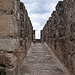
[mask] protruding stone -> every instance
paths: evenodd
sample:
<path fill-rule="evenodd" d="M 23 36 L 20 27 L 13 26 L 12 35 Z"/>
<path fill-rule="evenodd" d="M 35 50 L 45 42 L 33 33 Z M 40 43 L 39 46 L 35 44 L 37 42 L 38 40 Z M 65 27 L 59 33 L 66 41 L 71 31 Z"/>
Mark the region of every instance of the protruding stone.
<path fill-rule="evenodd" d="M 12 15 L 1 15 L 0 18 L 0 37 L 8 37 L 12 36 L 13 37 L 17 36 L 19 32 L 18 31 L 18 27 L 15 17 Z"/>
<path fill-rule="evenodd" d="M 18 49 L 20 45 L 19 44 L 19 39 L 15 39 L 14 37 L 14 39 L 10 38 L 11 39 L 0 39 L 0 50 L 13 51 L 17 50 Z"/>

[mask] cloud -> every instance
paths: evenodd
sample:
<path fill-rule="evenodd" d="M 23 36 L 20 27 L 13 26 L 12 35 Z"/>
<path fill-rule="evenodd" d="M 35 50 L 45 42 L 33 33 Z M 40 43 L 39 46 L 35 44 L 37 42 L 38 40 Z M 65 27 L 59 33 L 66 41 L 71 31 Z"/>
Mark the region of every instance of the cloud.
<path fill-rule="evenodd" d="M 51 15 L 51 14 L 53 11 L 54 9 L 55 11 L 55 7 L 59 0 L 20 0 L 25 4 L 25 6 L 28 12 L 30 18 L 32 22 L 33 28 L 34 29 L 36 30 L 36 38 L 40 38 L 40 29 L 41 31 L 44 26 L 46 22 Z M 60 0 L 61 1 L 63 0 Z"/>

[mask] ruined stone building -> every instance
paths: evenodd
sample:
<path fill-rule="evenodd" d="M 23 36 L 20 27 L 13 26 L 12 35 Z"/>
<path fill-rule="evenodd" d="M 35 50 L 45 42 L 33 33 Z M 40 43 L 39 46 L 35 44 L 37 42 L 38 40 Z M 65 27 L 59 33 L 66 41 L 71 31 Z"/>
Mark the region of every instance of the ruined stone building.
<path fill-rule="evenodd" d="M 73 72 L 73 75 L 75 75 L 75 0 L 65 0 L 63 1 L 59 1 L 57 5 L 56 6 L 56 11 L 53 11 L 52 15 L 51 16 L 47 22 L 46 23 L 42 31 L 41 32 L 41 40 L 42 42 L 46 42 L 47 44 L 52 50 L 61 61 L 61 62 L 65 64 L 65 66 L 69 69 L 72 74 Z"/>
<path fill-rule="evenodd" d="M 27 55 L 29 49 L 30 49 L 32 42 L 34 42 L 35 40 L 35 30 L 33 30 L 33 27 L 31 21 L 29 17 L 26 9 L 23 3 L 18 0 L 0 0 L 0 66 L 3 65 L 6 71 L 6 75 L 24 75 L 22 71 L 23 71 L 24 68 L 23 63 L 24 60 Z M 46 23 L 44 27 L 41 31 L 41 42 L 43 43 L 45 42 L 48 46 L 54 53 L 59 59 L 69 70 L 73 75 L 75 75 L 75 0 L 66 0 L 62 1 L 59 1 L 57 5 L 56 6 L 56 11 L 53 11 L 53 12 L 49 18 L 49 19 Z M 39 39 L 36 41 L 40 41 Z M 39 48 L 43 48 L 41 47 L 39 46 Z"/>
<path fill-rule="evenodd" d="M 33 27 L 31 21 L 29 17 L 26 9 L 23 3 L 21 2 L 19 1 L 21 0 L 0 0 L 0 64 L 4 64 L 7 68 L 6 67 L 7 75 L 11 75 L 12 72 L 12 75 L 22 75 L 21 70 L 23 68 L 22 63 L 23 65 L 23 61 L 27 53 L 27 52 L 31 45 L 33 38 L 32 39 Z"/>

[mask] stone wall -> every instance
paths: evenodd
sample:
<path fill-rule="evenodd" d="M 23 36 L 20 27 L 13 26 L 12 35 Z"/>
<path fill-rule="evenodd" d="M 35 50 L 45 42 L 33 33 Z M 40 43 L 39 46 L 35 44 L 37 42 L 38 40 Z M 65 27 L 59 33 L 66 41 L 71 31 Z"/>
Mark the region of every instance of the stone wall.
<path fill-rule="evenodd" d="M 46 42 L 47 44 L 53 51 L 56 55 L 61 61 L 61 62 L 65 64 L 65 65 L 70 71 L 73 75 L 75 75 L 75 14 L 74 16 L 75 12 L 75 0 L 65 0 L 63 1 L 59 1 L 57 5 L 56 6 L 56 11 L 53 11 L 52 15 L 51 16 L 47 22 L 46 23 L 42 31 L 41 32 L 41 40 L 42 42 Z"/>
<path fill-rule="evenodd" d="M 33 30 L 33 42 L 35 42 L 35 30 Z"/>
<path fill-rule="evenodd" d="M 4 64 L 6 67 L 6 69 L 7 75 L 22 75 L 22 71 L 23 67 L 22 64 L 23 66 L 23 61 L 27 53 L 29 48 L 30 48 L 32 41 L 33 28 L 32 25 L 31 21 L 29 17 L 26 9 L 23 3 L 21 2 L 19 1 L 21 0 L 0 0 L 0 64 Z"/>

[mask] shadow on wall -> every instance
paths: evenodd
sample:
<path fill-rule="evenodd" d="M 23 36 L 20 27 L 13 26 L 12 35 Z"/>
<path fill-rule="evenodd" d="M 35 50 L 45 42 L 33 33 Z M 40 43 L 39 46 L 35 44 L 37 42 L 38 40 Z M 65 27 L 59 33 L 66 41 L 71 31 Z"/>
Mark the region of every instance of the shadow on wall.
<path fill-rule="evenodd" d="M 40 43 L 41 41 L 41 39 L 36 39 L 32 42 L 35 43 Z"/>

